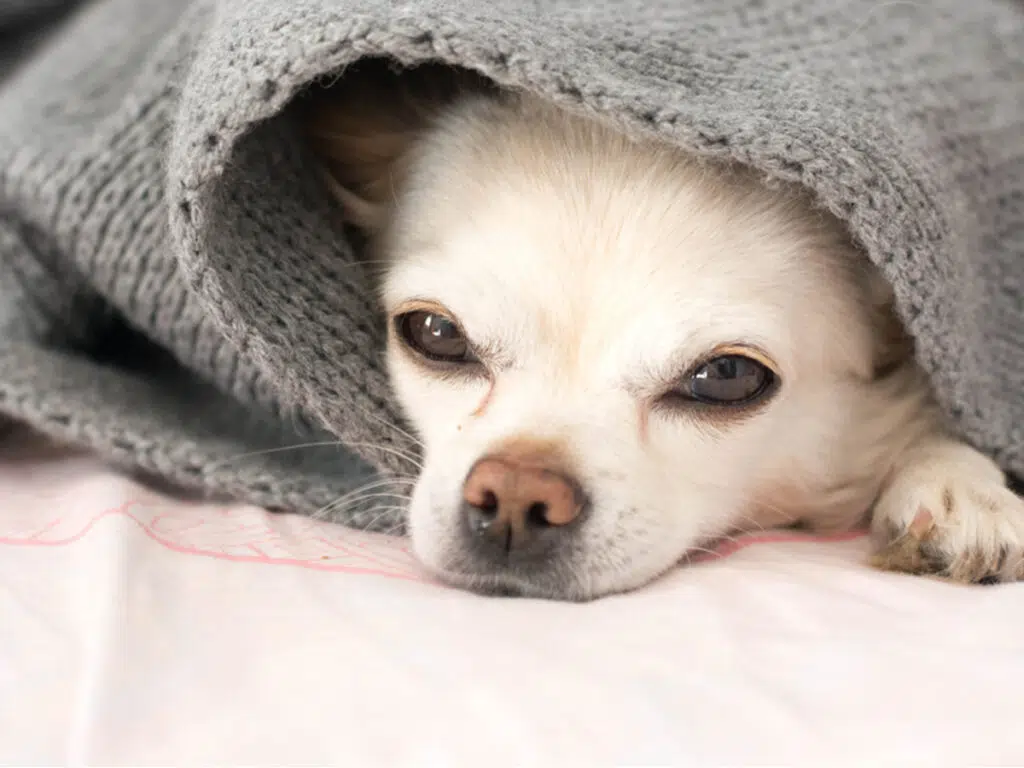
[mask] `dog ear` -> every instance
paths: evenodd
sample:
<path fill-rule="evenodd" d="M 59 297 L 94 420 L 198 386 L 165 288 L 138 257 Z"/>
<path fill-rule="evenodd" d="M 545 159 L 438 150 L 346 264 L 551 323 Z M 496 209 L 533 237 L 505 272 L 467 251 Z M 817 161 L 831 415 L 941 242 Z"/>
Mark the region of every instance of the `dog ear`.
<path fill-rule="evenodd" d="M 410 152 L 417 140 L 429 131 L 445 107 L 469 90 L 489 87 L 483 79 L 469 72 L 437 64 L 426 64 L 403 70 L 388 60 L 375 59 L 354 64 L 330 84 L 314 86 L 298 100 L 302 131 L 321 164 L 331 190 L 339 202 L 347 221 L 372 236 L 383 228 L 407 174 Z"/>
<path fill-rule="evenodd" d="M 867 296 L 875 340 L 874 360 L 875 378 L 884 378 L 913 359 L 914 351 L 913 337 L 907 332 L 897 313 L 893 289 L 891 285 L 873 265 L 867 271 Z"/>

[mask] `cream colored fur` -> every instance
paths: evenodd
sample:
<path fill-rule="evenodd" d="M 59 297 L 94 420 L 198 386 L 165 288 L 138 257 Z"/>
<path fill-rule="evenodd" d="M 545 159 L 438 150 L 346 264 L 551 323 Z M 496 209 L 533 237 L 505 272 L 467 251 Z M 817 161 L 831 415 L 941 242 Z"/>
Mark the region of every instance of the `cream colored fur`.
<path fill-rule="evenodd" d="M 419 363 L 393 337 L 388 353 L 393 385 L 425 447 L 425 463 L 409 509 L 413 549 L 425 564 L 456 585 L 581 600 L 642 585 L 682 560 L 691 549 L 732 531 L 798 522 L 816 529 L 839 530 L 872 520 L 882 567 L 967 580 L 1023 577 L 1024 508 L 992 461 L 945 434 L 927 384 L 894 320 L 887 288 L 833 217 L 814 207 L 800 190 L 766 181 L 743 169 L 720 167 L 518 94 L 497 94 L 471 78 L 427 68 L 406 79 L 383 72 L 346 76 L 335 90 L 313 98 L 305 118 L 349 218 L 369 235 L 371 260 L 382 260 L 381 298 L 388 314 L 412 300 L 437 302 L 455 317 L 475 345 L 493 352 L 482 376 L 447 376 Z M 535 573 L 501 573 L 467 567 L 456 533 L 460 487 L 472 464 L 502 441 L 524 438 L 563 444 L 592 498 L 593 508 L 571 554 Z M 692 363 L 719 345 L 740 343 L 762 349 L 780 373 L 781 389 L 763 407 L 736 416 L 679 413 L 659 407 L 659 399 Z M 424 90 L 438 76 L 444 87 Z"/>

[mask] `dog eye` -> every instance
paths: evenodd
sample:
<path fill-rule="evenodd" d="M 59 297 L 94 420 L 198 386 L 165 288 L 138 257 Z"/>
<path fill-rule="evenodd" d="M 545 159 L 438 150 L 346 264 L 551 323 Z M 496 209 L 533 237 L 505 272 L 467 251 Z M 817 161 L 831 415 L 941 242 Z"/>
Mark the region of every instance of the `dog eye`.
<path fill-rule="evenodd" d="M 429 360 L 448 363 L 459 363 L 470 362 L 475 360 L 468 342 L 456 323 L 444 315 L 424 310 L 417 310 L 400 315 L 396 319 L 396 330 L 403 341 L 412 349 Z"/>
<path fill-rule="evenodd" d="M 689 373 L 676 393 L 686 399 L 713 405 L 738 405 L 747 404 L 760 398 L 771 390 L 775 382 L 775 375 L 767 366 L 749 357 L 733 354 L 718 357 L 703 363 Z"/>

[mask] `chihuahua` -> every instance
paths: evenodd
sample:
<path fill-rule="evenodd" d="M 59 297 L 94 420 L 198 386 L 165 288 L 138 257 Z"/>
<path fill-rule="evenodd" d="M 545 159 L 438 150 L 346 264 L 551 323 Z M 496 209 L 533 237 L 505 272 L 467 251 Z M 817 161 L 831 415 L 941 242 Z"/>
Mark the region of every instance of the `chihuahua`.
<path fill-rule="evenodd" d="M 387 356 L 393 388 L 423 446 L 423 465 L 409 503 L 408 522 L 415 555 L 445 582 L 484 593 L 581 600 L 642 586 L 710 542 L 732 532 L 793 525 L 831 532 L 871 523 L 878 567 L 971 583 L 1024 579 L 1024 501 L 1010 490 L 999 466 L 949 431 L 894 310 L 892 291 L 835 217 L 818 207 L 802 188 L 764 179 L 748 168 L 712 162 L 523 93 L 504 90 L 468 72 L 428 64 L 401 72 L 379 61 L 350 68 L 336 83 L 303 99 L 301 123 L 347 222 L 360 234 L 367 265 L 379 264 L 379 294 L 390 326 Z"/>

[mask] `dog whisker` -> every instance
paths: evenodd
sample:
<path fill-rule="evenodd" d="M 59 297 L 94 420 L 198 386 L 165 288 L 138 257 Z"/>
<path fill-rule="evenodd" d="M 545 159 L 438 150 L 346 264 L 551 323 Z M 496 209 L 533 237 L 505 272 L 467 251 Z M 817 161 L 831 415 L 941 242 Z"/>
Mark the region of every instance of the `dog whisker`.
<path fill-rule="evenodd" d="M 686 562 L 689 562 L 694 554 L 706 554 L 710 556 L 718 556 L 719 552 L 715 550 L 698 546 L 691 546 L 684 555 L 682 559 Z"/>
<path fill-rule="evenodd" d="M 378 443 L 366 442 L 350 442 L 345 445 L 352 448 L 366 448 L 372 450 L 381 451 L 397 457 L 409 463 L 415 470 L 420 471 L 423 467 L 422 463 L 419 459 L 405 451 Z"/>
<path fill-rule="evenodd" d="M 298 450 L 322 447 L 335 447 L 344 448 L 345 444 L 338 440 L 325 440 L 297 444 L 253 451 L 234 455 L 209 464 L 210 468 L 216 469 L 228 465 L 233 462 L 247 458 Z"/>
<path fill-rule="evenodd" d="M 328 513 L 347 503 L 352 499 L 358 497 L 362 494 L 380 488 L 390 486 L 408 487 L 414 483 L 414 479 L 406 477 L 384 477 L 375 479 L 352 490 L 320 508 L 313 514 L 314 518 L 322 519 Z"/>
<path fill-rule="evenodd" d="M 423 448 L 424 444 L 420 439 L 393 422 L 389 421 L 362 405 L 357 403 L 352 403 L 353 407 L 359 410 L 361 414 L 374 421 L 393 433 L 407 439 L 413 444 L 419 448 Z"/>
<path fill-rule="evenodd" d="M 394 535 L 402 530 L 404 526 L 404 520 L 391 525 L 382 531 L 376 531 L 377 526 L 380 521 L 392 517 L 396 512 L 403 516 L 408 509 L 404 506 L 385 505 L 374 508 L 375 515 L 365 524 L 366 529 L 371 530 L 387 535 Z"/>
<path fill-rule="evenodd" d="M 381 492 L 362 495 L 346 500 L 342 503 L 338 503 L 330 505 L 324 510 L 324 514 L 338 513 L 343 510 L 348 511 L 357 509 L 363 506 L 368 501 L 378 499 L 399 500 L 407 505 L 411 499 L 406 494 Z"/>

